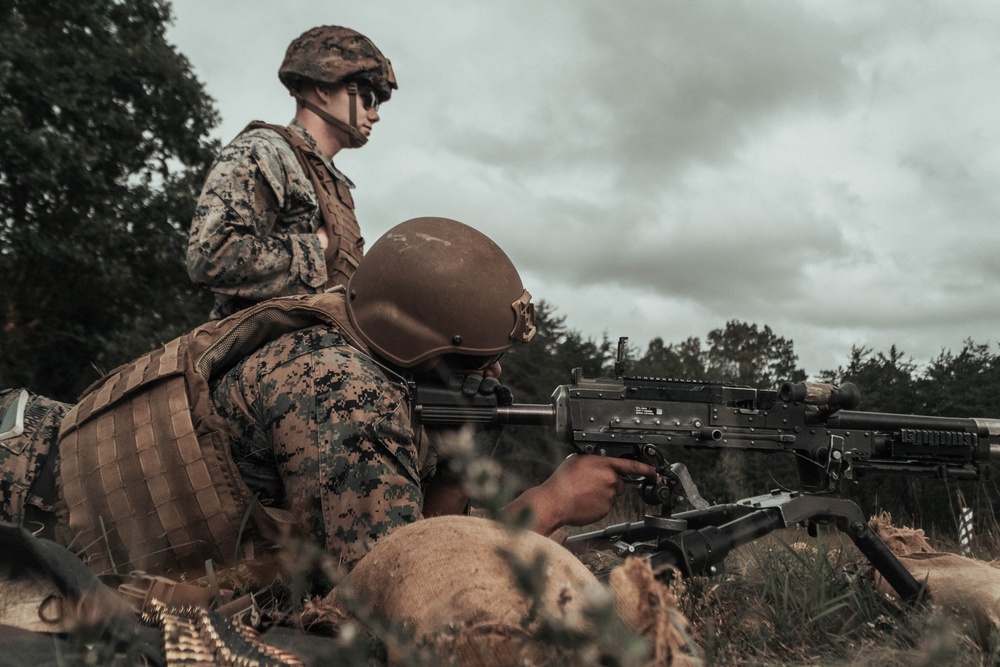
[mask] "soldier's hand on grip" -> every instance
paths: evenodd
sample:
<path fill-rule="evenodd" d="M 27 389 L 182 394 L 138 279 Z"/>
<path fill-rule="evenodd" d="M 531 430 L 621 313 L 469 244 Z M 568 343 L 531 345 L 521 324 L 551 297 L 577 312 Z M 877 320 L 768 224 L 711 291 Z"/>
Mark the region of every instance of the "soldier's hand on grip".
<path fill-rule="evenodd" d="M 625 481 L 623 476 L 646 476 L 655 478 L 657 470 L 647 464 L 630 460 L 590 455 L 572 455 L 563 461 L 554 473 L 538 488 L 543 492 L 542 499 L 548 510 L 556 513 L 560 525 L 582 526 L 602 519 L 610 512 L 617 500 L 625 492 Z"/>
<path fill-rule="evenodd" d="M 504 406 L 513 404 L 513 397 L 512 390 L 494 377 L 487 377 L 477 374 L 456 374 L 451 376 L 448 381 L 448 388 L 456 391 L 461 390 L 462 394 L 469 397 L 477 395 L 495 395 L 498 405 Z"/>

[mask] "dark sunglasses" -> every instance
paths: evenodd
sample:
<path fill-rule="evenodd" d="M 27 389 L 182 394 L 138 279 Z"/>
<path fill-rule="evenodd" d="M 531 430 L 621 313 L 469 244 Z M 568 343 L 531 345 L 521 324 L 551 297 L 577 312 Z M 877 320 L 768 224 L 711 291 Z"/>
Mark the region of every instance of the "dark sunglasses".
<path fill-rule="evenodd" d="M 357 84 L 357 94 L 361 99 L 364 110 L 369 110 L 373 109 L 377 112 L 380 106 L 380 101 L 378 96 L 371 86 L 364 84 Z"/>

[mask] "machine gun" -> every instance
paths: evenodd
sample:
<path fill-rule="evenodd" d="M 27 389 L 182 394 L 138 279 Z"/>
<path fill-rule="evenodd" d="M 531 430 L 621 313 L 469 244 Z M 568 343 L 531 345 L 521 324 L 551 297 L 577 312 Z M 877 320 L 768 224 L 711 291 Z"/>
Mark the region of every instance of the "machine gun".
<path fill-rule="evenodd" d="M 657 468 L 657 480 L 639 480 L 640 496 L 654 508 L 643 521 L 621 524 L 567 539 L 568 548 L 583 548 L 598 543 L 615 545 L 616 551 L 648 557 L 654 569 L 671 564 L 686 576 L 722 573 L 726 556 L 734 548 L 781 528 L 804 524 L 813 535 L 818 524 L 831 523 L 845 533 L 903 599 L 913 599 L 920 593 L 920 585 L 868 525 L 865 515 L 856 503 L 840 496 L 850 482 L 875 472 L 975 480 L 983 474 L 982 464 L 1000 453 L 1000 419 L 952 418 L 853 411 L 861 397 L 854 384 L 785 383 L 776 390 L 761 390 L 733 384 L 624 376 L 624 337 L 619 342 L 614 378 L 587 379 L 579 368 L 573 371 L 571 383 L 556 388 L 548 405 L 520 404 L 501 406 L 487 397 L 467 399 L 447 390 L 417 386 L 415 411 L 422 424 L 448 428 L 465 424 L 553 426 L 558 437 L 582 453 L 641 460 Z M 801 488 L 712 506 L 702 499 L 686 467 L 675 460 L 690 449 L 730 449 L 794 453 Z M 686 502 L 695 509 L 676 513 L 674 506 Z"/>

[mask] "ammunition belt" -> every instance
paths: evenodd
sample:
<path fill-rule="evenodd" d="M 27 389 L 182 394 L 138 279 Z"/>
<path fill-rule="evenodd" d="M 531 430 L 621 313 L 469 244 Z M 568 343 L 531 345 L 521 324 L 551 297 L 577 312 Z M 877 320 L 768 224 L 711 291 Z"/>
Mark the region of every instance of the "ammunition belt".
<path fill-rule="evenodd" d="M 257 631 L 234 620 L 228 619 L 218 613 L 197 606 L 169 607 L 153 598 L 147 605 L 140 617 L 142 623 L 148 626 L 160 628 L 163 634 L 166 663 L 168 667 L 182 666 L 200 667 L 303 667 L 303 663 L 293 655 L 262 642 Z"/>

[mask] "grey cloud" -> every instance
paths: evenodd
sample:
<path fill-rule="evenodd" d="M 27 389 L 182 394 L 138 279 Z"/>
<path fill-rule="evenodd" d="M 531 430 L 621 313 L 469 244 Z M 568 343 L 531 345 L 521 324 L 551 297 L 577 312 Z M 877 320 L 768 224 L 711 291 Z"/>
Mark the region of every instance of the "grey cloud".
<path fill-rule="evenodd" d="M 675 220 L 632 219 L 631 224 L 615 224 L 616 220 L 630 219 L 629 210 L 596 208 L 572 202 L 552 200 L 544 208 L 545 242 L 526 242 L 517 245 L 518 256 L 537 273 L 552 282 L 574 282 L 581 285 L 612 284 L 627 288 L 643 288 L 670 298 L 691 299 L 723 313 L 738 305 L 744 307 L 800 296 L 808 281 L 804 273 L 812 260 L 845 257 L 849 247 L 837 227 L 820 218 L 808 219 L 808 214 L 793 210 L 780 212 L 766 220 L 745 219 L 702 222 L 691 218 Z"/>
<path fill-rule="evenodd" d="M 711 162 L 730 157 L 732 149 L 765 118 L 787 108 L 837 105 L 854 76 L 840 56 L 851 40 L 840 28 L 793 3 L 652 3 L 623 21 L 623 15 L 604 4 L 590 15 L 590 37 L 594 50 L 585 56 L 596 76 L 591 85 L 594 96 L 612 114 L 621 113 L 619 144 L 611 146 L 631 156 L 627 177 L 647 166 L 662 167 L 689 159 Z"/>
<path fill-rule="evenodd" d="M 746 138 L 789 110 L 807 108 L 837 109 L 858 77 L 841 55 L 858 38 L 819 14 L 786 2 L 699 3 L 632 2 L 627 13 L 606 3 L 582 3 L 578 11 L 583 33 L 553 37 L 568 40 L 564 64 L 544 70 L 543 92 L 531 97 L 537 104 L 516 136 L 494 134 L 480 124 L 470 123 L 451 138 L 451 148 L 488 163 L 522 167 L 527 156 L 535 169 L 556 170 L 580 160 L 601 162 L 620 172 L 619 186 L 627 191 L 665 188 L 691 162 L 716 164 L 727 161 Z"/>
<path fill-rule="evenodd" d="M 920 183 L 920 190 L 939 203 L 941 213 L 953 220 L 959 220 L 965 223 L 987 223 L 992 227 L 1000 217 L 1000 197 L 997 193 L 995 174 L 977 163 L 977 154 L 996 150 L 991 146 L 987 147 L 965 146 L 960 149 L 951 143 L 959 140 L 953 136 L 932 141 L 918 139 L 903 151 L 900 160 L 900 166 L 910 171 Z"/>

